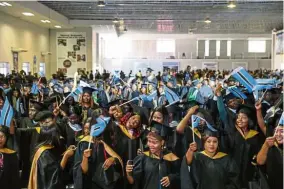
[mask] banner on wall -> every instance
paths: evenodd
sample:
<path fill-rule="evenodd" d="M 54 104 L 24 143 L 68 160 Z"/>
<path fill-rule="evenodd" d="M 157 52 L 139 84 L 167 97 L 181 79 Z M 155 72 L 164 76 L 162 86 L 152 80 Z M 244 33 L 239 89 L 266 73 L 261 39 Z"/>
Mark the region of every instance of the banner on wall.
<path fill-rule="evenodd" d="M 18 52 L 12 52 L 13 54 L 13 70 L 18 71 Z"/>
<path fill-rule="evenodd" d="M 218 63 L 216 62 L 203 62 L 202 65 L 202 69 L 214 70 L 218 70 Z"/>
<path fill-rule="evenodd" d="M 56 42 L 57 46 L 57 66 L 58 70 L 63 70 L 68 73 L 66 74 L 69 75 L 73 75 L 79 68 L 83 69 L 87 67 L 87 62 L 86 37 L 86 33 L 84 32 L 57 32 Z"/>
<path fill-rule="evenodd" d="M 163 62 L 162 64 L 163 70 L 168 69 L 168 68 L 174 70 L 176 72 L 180 71 L 179 70 L 179 62 Z"/>
<path fill-rule="evenodd" d="M 279 55 L 284 54 L 284 50 L 283 37 L 283 31 L 280 31 L 280 32 L 276 34 L 275 47 L 276 47 L 275 52 L 276 50 L 276 55 Z"/>

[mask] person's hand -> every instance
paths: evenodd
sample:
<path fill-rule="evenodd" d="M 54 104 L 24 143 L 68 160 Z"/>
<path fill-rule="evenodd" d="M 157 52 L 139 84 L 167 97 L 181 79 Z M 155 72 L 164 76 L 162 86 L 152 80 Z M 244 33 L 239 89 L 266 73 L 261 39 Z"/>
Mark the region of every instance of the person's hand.
<path fill-rule="evenodd" d="M 163 177 L 160 181 L 161 181 L 162 186 L 167 187 L 170 185 L 170 180 L 168 176 L 167 177 Z"/>
<path fill-rule="evenodd" d="M 142 154 L 142 150 L 140 149 L 137 150 L 137 155 L 141 155 Z"/>
<path fill-rule="evenodd" d="M 69 146 L 69 147 L 64 155 L 64 156 L 71 157 L 74 155 L 74 152 L 76 148 L 74 145 L 73 145 Z"/>
<path fill-rule="evenodd" d="M 112 165 L 114 164 L 115 160 L 115 158 L 111 157 L 107 159 L 106 159 L 102 167 L 106 170 Z"/>
<path fill-rule="evenodd" d="M 192 152 L 195 152 L 197 149 L 197 143 L 196 142 L 192 142 L 190 145 L 188 150 Z"/>
<path fill-rule="evenodd" d="M 267 139 L 266 137 L 265 143 L 267 146 L 269 148 L 273 146 L 275 141 L 275 137 L 268 137 Z"/>
<path fill-rule="evenodd" d="M 86 149 L 85 151 L 84 149 L 83 157 L 88 158 L 91 156 L 92 149 Z"/>
<path fill-rule="evenodd" d="M 257 110 L 261 110 L 262 106 L 261 102 L 259 101 L 258 100 L 255 104 L 256 111 Z"/>
<path fill-rule="evenodd" d="M 196 105 L 192 107 L 191 107 L 188 112 L 187 114 L 193 115 L 198 109 L 199 107 L 200 106 Z"/>
<path fill-rule="evenodd" d="M 53 111 L 54 116 L 58 116 L 60 112 L 60 108 L 58 107 L 56 107 Z"/>
<path fill-rule="evenodd" d="M 127 175 L 131 175 L 131 174 L 133 170 L 134 165 L 129 165 L 127 162 L 126 169 L 126 173 Z"/>
<path fill-rule="evenodd" d="M 219 83 L 216 88 L 215 93 L 216 96 L 220 97 L 222 95 L 221 92 L 222 87 L 220 83 Z"/>

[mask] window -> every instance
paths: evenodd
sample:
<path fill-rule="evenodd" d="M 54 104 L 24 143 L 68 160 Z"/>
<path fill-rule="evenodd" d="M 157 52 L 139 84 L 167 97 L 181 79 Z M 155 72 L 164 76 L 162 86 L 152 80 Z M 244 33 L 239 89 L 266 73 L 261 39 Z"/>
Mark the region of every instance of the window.
<path fill-rule="evenodd" d="M 169 52 L 175 52 L 175 40 L 169 40 L 163 39 L 165 40 L 157 40 L 157 44 L 156 42 L 157 47 L 157 51 L 158 53 Z"/>
<path fill-rule="evenodd" d="M 256 40 L 249 40 L 248 43 L 248 52 L 253 53 L 265 53 L 266 51 L 266 41 L 264 40 L 260 41 Z"/>
<path fill-rule="evenodd" d="M 43 73 L 44 75 L 45 73 L 45 63 L 40 63 L 39 68 L 39 72 Z"/>
<path fill-rule="evenodd" d="M 6 75 L 9 73 L 9 64 L 6 62 L 0 62 L 0 73 Z"/>
<path fill-rule="evenodd" d="M 206 40 L 205 43 L 205 56 L 209 56 L 209 40 Z"/>
<path fill-rule="evenodd" d="M 30 73 L 30 63 L 26 62 L 25 61 L 22 65 L 22 71 L 23 69 L 26 73 L 27 75 L 29 71 Z"/>
<path fill-rule="evenodd" d="M 217 40 L 216 43 L 216 56 L 219 57 L 220 55 L 220 40 Z"/>
<path fill-rule="evenodd" d="M 231 56 L 231 41 L 229 41 L 231 40 L 227 41 L 227 56 Z"/>

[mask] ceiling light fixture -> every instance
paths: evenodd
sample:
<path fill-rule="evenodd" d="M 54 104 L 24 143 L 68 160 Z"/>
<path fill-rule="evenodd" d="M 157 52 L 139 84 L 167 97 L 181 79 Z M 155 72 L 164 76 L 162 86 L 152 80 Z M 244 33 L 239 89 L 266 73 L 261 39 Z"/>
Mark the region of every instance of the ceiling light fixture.
<path fill-rule="evenodd" d="M 211 21 L 209 18 L 206 18 L 204 22 L 208 24 L 212 22 Z"/>
<path fill-rule="evenodd" d="M 48 20 L 41 20 L 41 22 L 46 23 L 52 23 Z"/>
<path fill-rule="evenodd" d="M 231 9 L 236 7 L 236 4 L 232 1 L 228 3 L 230 4 L 227 5 L 228 8 L 232 8 Z"/>
<path fill-rule="evenodd" d="M 23 12 L 22 14 L 26 16 L 34 16 L 34 14 L 29 12 Z"/>
<path fill-rule="evenodd" d="M 114 25 L 115 24 L 119 22 L 119 20 L 116 16 L 113 21 Z"/>
<path fill-rule="evenodd" d="M 105 7 L 105 1 L 103 0 L 98 0 L 97 6 L 100 7 Z"/>
<path fill-rule="evenodd" d="M 12 6 L 12 5 L 6 2 L 2 2 L 1 4 L 0 2 L 0 6 Z"/>
<path fill-rule="evenodd" d="M 61 28 L 61 26 L 57 25 L 53 27 L 57 28 Z"/>

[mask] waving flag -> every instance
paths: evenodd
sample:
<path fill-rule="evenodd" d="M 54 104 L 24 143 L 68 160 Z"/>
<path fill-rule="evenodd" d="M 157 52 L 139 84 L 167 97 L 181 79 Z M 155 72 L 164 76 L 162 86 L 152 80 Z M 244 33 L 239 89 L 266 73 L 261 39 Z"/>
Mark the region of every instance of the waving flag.
<path fill-rule="evenodd" d="M 256 79 L 256 81 L 257 85 L 275 85 L 277 82 L 275 78 L 271 79 Z"/>
<path fill-rule="evenodd" d="M 257 84 L 257 83 L 251 75 L 242 67 L 239 67 L 235 69 L 231 74 L 232 76 L 244 86 L 246 87 L 249 92 L 252 92 L 254 88 Z"/>
<path fill-rule="evenodd" d="M 199 116 L 195 115 L 192 115 L 191 119 L 192 121 L 192 127 L 194 128 L 198 127 L 199 124 L 201 120 L 205 121 L 207 128 L 211 130 L 212 131 L 218 131 L 212 127 L 207 121 Z"/>
<path fill-rule="evenodd" d="M 75 90 L 76 91 L 74 91 L 69 95 L 74 96 L 72 97 L 76 100 L 74 101 L 78 101 L 79 97 L 79 95 L 83 93 L 83 91 L 82 87 L 78 86 Z"/>
<path fill-rule="evenodd" d="M 176 102 L 180 100 L 178 95 L 170 89 L 168 87 L 164 86 L 164 90 L 166 98 L 170 104 Z"/>
<path fill-rule="evenodd" d="M 9 102 L 8 98 L 6 96 L 5 101 L 3 107 L 1 111 L 0 121 L 0 125 L 10 127 L 10 126 L 14 113 L 13 109 Z"/>
<path fill-rule="evenodd" d="M 96 137 L 100 135 L 105 129 L 107 124 L 105 123 L 107 122 L 102 121 L 100 122 L 99 122 L 91 126 L 91 136 Z"/>
<path fill-rule="evenodd" d="M 228 90 L 235 96 L 242 99 L 247 99 L 247 97 L 244 93 L 239 90 L 240 89 L 235 86 L 231 86 L 233 87 L 229 87 Z"/>
<path fill-rule="evenodd" d="M 91 86 L 87 83 L 81 80 L 80 81 L 79 86 L 82 87 L 89 87 Z"/>
<path fill-rule="evenodd" d="M 278 126 L 284 126 L 284 111 L 281 116 L 279 121 Z"/>
<path fill-rule="evenodd" d="M 37 95 L 39 93 L 39 89 L 37 84 L 35 83 L 33 83 L 31 90 L 31 94 Z"/>

